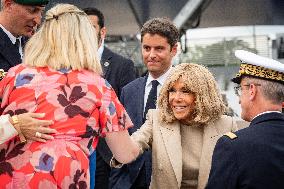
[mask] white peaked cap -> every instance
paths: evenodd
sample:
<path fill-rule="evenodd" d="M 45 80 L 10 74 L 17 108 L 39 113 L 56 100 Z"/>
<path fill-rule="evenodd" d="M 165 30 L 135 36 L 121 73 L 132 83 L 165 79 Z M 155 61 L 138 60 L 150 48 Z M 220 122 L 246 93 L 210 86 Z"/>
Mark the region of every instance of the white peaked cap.
<path fill-rule="evenodd" d="M 265 57 L 260 56 L 251 52 L 250 52 L 243 50 L 236 50 L 235 52 L 235 56 L 243 62 L 249 64 L 259 66 L 273 70 L 284 73 L 284 64 L 280 62 L 273 59 L 272 59 Z"/>
<path fill-rule="evenodd" d="M 284 84 L 284 64 L 278 61 L 265 57 L 260 56 L 251 52 L 250 52 L 243 50 L 237 50 L 235 51 L 235 55 L 241 62 L 240 69 L 235 78 L 232 79 L 232 81 L 239 84 L 240 83 L 243 76 L 249 76 L 280 82 Z"/>

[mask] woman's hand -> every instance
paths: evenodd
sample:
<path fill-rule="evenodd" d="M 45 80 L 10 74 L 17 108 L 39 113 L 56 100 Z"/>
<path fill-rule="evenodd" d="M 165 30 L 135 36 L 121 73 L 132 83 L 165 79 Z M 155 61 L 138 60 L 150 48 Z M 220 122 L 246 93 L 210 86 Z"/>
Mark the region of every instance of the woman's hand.
<path fill-rule="evenodd" d="M 14 126 L 18 132 L 20 134 L 24 135 L 25 138 L 31 140 L 42 142 L 47 142 L 45 141 L 53 139 L 55 138 L 49 134 L 55 133 L 58 132 L 54 129 L 49 128 L 46 126 L 52 125 L 54 121 L 50 120 L 41 120 L 36 118 L 42 118 L 46 115 L 43 113 L 22 113 L 24 114 L 17 115 L 17 123 L 16 123 L 12 121 L 11 122 Z M 18 127 L 20 131 L 17 130 L 17 126 Z"/>

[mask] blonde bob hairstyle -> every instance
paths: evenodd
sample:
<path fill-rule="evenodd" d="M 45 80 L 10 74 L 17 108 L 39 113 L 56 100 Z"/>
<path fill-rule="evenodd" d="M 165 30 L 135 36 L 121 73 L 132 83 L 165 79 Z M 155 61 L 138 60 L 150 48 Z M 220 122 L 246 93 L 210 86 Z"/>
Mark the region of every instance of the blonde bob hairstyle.
<path fill-rule="evenodd" d="M 193 119 L 188 121 L 191 123 L 196 123 L 205 124 L 211 121 L 217 120 L 223 114 L 225 110 L 225 106 L 222 100 L 222 98 L 216 82 L 213 76 L 209 70 L 203 66 L 197 64 L 189 63 L 183 63 L 174 67 L 162 88 L 159 95 L 157 104 L 160 111 L 160 119 L 166 123 L 170 123 L 177 120 L 174 115 L 169 103 L 169 92 L 178 79 L 182 78 L 186 89 L 192 92 L 195 96 L 195 104 L 193 116 Z"/>
<path fill-rule="evenodd" d="M 101 75 L 102 69 L 97 54 L 98 45 L 97 36 L 95 29 L 84 12 L 73 5 L 67 4 L 59 4 L 47 11 L 44 23 L 39 30 L 31 38 L 26 45 L 24 56 L 24 63 L 30 66 L 39 67 L 45 67 L 47 66 L 56 70 L 62 69 L 62 68 L 74 70 L 80 70 L 84 69 L 91 70 Z"/>

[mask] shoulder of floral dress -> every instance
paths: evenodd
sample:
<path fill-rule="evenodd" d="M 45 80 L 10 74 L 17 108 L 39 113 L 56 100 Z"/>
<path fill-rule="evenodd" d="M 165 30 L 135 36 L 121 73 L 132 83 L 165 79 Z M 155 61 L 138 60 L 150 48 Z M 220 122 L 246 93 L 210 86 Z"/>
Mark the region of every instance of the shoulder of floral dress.
<path fill-rule="evenodd" d="M 9 69 L 8 74 L 11 73 L 16 73 L 20 72 L 25 69 L 32 69 L 32 67 L 28 67 L 24 64 L 19 64 Z"/>

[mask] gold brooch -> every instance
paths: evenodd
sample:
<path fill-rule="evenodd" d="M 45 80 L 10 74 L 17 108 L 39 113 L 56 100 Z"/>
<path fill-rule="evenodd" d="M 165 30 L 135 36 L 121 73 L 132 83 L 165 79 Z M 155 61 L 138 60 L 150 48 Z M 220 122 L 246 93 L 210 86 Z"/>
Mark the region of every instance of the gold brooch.
<path fill-rule="evenodd" d="M 0 80 L 1 80 L 6 76 L 7 72 L 6 72 L 2 69 L 0 69 Z"/>

